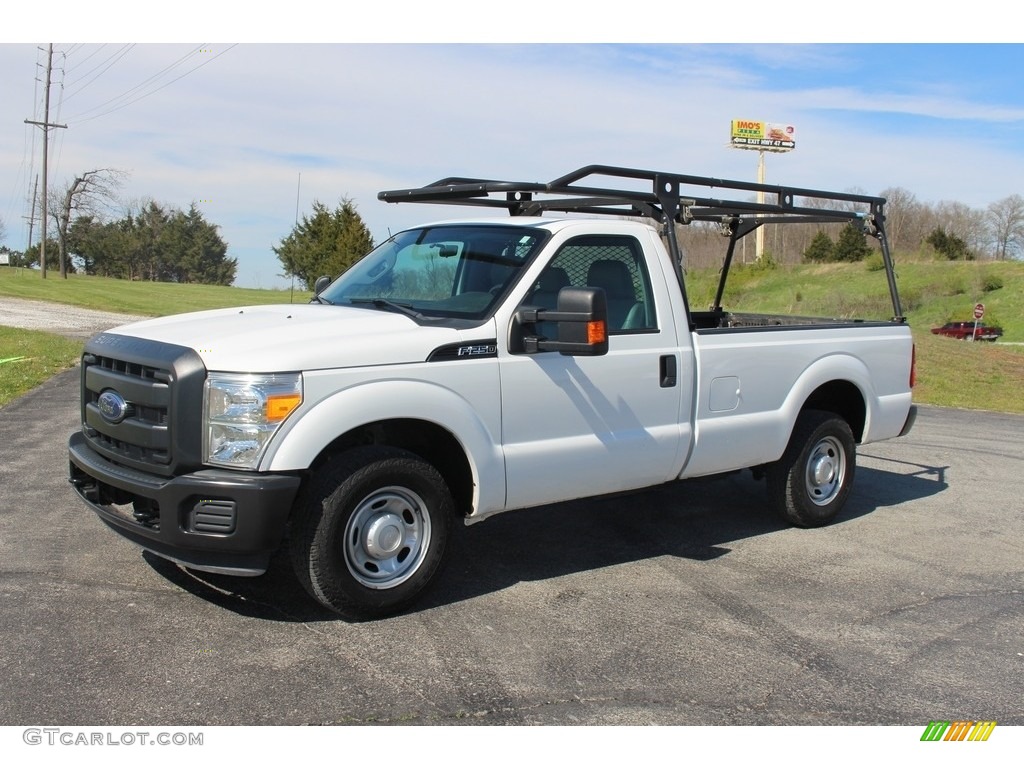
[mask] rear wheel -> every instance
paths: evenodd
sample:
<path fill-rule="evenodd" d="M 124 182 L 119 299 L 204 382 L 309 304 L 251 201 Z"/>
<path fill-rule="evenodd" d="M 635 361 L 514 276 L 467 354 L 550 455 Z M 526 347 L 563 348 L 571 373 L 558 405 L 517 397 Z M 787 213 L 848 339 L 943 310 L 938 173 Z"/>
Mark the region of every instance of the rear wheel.
<path fill-rule="evenodd" d="M 799 527 L 818 527 L 831 522 L 844 506 L 854 479 L 856 460 L 854 437 L 848 423 L 834 413 L 808 409 L 800 414 L 785 452 L 780 460 L 770 466 L 767 473 L 769 494 L 778 512 L 783 519 Z"/>
<path fill-rule="evenodd" d="M 413 453 L 391 447 L 369 446 L 353 449 L 331 460 L 318 471 L 298 501 L 290 545 L 292 561 L 297 576 L 310 594 L 325 606 L 349 618 L 367 618 L 397 612 L 415 600 L 432 581 L 443 563 L 454 505 L 448 487 L 435 468 Z"/>

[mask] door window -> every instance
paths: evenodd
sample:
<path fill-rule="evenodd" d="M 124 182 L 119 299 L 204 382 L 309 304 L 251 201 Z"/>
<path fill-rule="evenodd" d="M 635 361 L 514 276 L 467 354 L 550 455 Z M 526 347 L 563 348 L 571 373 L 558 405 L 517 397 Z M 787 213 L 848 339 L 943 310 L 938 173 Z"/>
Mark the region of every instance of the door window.
<path fill-rule="evenodd" d="M 656 318 L 649 278 L 639 242 L 630 236 L 585 236 L 570 240 L 561 247 L 527 296 L 525 304 L 555 310 L 558 292 L 566 286 L 603 288 L 607 297 L 608 309 L 608 326 L 610 334 L 632 333 L 657 330 Z"/>

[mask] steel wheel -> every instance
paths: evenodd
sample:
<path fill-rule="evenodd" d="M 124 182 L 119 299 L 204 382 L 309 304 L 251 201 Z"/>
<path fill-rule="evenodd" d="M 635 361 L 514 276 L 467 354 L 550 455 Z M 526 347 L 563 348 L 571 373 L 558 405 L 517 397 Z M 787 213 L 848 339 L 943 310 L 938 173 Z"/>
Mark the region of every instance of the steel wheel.
<path fill-rule="evenodd" d="M 846 421 L 835 413 L 806 409 L 798 418 L 783 456 L 767 468 L 768 491 L 779 515 L 788 522 L 801 527 L 817 527 L 831 522 L 844 506 L 854 479 L 856 464 L 855 444 L 852 432 Z"/>
<path fill-rule="evenodd" d="M 846 469 L 846 453 L 842 444 L 836 437 L 828 436 L 819 441 L 811 451 L 806 465 L 805 480 L 807 494 L 810 501 L 817 506 L 825 506 L 834 500 L 844 484 Z"/>
<path fill-rule="evenodd" d="M 349 571 L 359 584 L 372 589 L 387 589 L 401 584 L 418 569 L 429 547 L 431 534 L 430 520 L 425 511 L 427 505 L 416 493 L 407 488 L 390 486 L 369 495 L 356 506 L 346 527 L 344 539 L 344 558 Z"/>
<path fill-rule="evenodd" d="M 445 559 L 454 506 L 449 489 L 439 471 L 420 457 L 402 449 L 383 446 L 361 446 L 329 459 L 309 480 L 296 504 L 289 545 L 296 574 L 308 592 L 325 606 L 349 618 L 360 619 L 389 615 L 407 607 L 434 581 Z"/>

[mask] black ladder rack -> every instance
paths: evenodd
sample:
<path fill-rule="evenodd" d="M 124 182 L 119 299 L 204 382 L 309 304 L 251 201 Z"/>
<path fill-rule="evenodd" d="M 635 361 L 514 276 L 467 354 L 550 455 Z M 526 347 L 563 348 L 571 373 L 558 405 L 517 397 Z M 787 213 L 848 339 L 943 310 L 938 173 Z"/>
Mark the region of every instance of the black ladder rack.
<path fill-rule="evenodd" d="M 672 224 L 686 224 L 697 221 L 717 223 L 730 239 L 715 305 L 719 306 L 737 242 L 761 226 L 772 224 L 859 222 L 865 233 L 879 240 L 896 321 L 904 321 L 884 226 L 884 198 L 880 197 L 603 165 L 588 165 L 546 183 L 459 177 L 446 177 L 420 188 L 383 191 L 377 197 L 383 202 L 458 205 L 503 209 L 513 216 L 539 216 L 547 212 L 647 217 L 660 223 L 674 261 L 682 268 L 682 256 Z M 621 186 L 595 186 L 601 178 L 640 182 L 636 189 Z M 764 204 L 745 199 L 740 194 L 764 193 Z M 724 196 L 708 196 L 709 191 L 723 191 Z M 685 299 L 685 287 L 680 273 L 680 285 Z"/>

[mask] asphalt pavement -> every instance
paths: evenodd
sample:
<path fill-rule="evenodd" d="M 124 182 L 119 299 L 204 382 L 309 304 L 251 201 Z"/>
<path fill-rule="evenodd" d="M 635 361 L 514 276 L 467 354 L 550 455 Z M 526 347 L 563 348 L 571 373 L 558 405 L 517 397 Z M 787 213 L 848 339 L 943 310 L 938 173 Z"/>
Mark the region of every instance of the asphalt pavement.
<path fill-rule="evenodd" d="M 264 578 L 242 579 L 191 572 L 145 554 L 107 529 L 67 486 L 66 440 L 78 423 L 78 371 L 72 369 L 0 411 L 0 725 L 188 725 L 415 724 L 924 725 L 935 719 L 997 720 L 1001 725 L 1024 725 L 1024 514 L 1024 417 L 924 407 L 909 437 L 862 447 L 852 498 L 835 524 L 817 531 L 786 528 L 767 509 L 763 484 L 745 473 L 666 486 L 643 493 L 508 513 L 459 531 L 454 556 L 433 592 L 403 616 L 349 624 L 308 598 L 281 559 Z"/>

